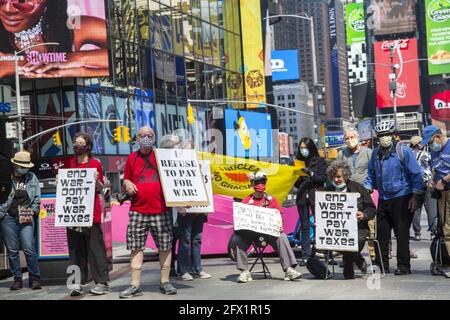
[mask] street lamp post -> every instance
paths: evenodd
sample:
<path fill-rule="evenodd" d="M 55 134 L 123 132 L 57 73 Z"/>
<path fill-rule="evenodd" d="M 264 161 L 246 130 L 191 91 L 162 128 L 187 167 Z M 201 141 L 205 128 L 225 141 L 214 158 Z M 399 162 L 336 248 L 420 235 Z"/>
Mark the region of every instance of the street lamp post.
<path fill-rule="evenodd" d="M 19 51 L 14 51 L 15 74 L 16 90 L 17 109 L 18 119 L 18 124 L 17 128 L 18 132 L 19 148 L 20 152 L 23 148 L 23 138 L 22 117 L 22 113 L 21 94 L 20 83 L 18 59 L 18 54 L 30 49 L 41 46 L 54 45 L 59 45 L 59 43 L 53 42 L 49 42 L 47 43 L 43 43 L 31 46 L 23 49 Z"/>
<path fill-rule="evenodd" d="M 274 15 L 263 18 L 265 19 L 284 17 L 289 17 L 306 20 L 310 22 L 311 44 L 312 61 L 313 71 L 313 86 L 312 91 L 313 95 L 314 111 L 316 114 L 316 132 L 317 138 L 320 146 L 320 113 L 318 101 L 317 96 L 317 88 L 319 87 L 318 80 L 317 67 L 316 46 L 315 33 L 314 20 L 312 16 L 309 16 L 305 13 L 301 15 L 287 14 Z"/>

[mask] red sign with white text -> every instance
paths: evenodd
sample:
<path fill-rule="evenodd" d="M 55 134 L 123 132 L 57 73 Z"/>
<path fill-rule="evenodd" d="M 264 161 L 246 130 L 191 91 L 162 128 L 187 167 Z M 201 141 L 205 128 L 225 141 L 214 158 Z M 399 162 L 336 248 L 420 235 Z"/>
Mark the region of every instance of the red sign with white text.
<path fill-rule="evenodd" d="M 390 87 L 390 74 L 392 74 L 390 52 L 393 47 L 393 64 L 396 68 L 397 79 L 396 102 L 397 106 L 409 106 L 420 105 L 421 102 L 419 80 L 419 69 L 418 58 L 417 39 L 408 39 L 374 42 L 375 64 L 375 72 L 377 99 L 377 108 L 394 107 L 394 101 Z"/>

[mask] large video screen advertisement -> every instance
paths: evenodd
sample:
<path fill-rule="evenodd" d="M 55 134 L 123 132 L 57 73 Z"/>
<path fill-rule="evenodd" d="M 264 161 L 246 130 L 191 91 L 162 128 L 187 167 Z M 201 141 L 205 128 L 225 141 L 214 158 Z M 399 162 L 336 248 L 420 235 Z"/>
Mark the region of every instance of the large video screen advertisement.
<path fill-rule="evenodd" d="M 370 17 L 367 22 L 369 28 L 373 29 L 375 35 L 382 35 L 396 33 L 404 33 L 416 31 L 416 23 L 415 0 L 371 0 L 370 5 L 367 11 Z"/>
<path fill-rule="evenodd" d="M 108 48 L 104 1 L 78 0 L 48 0 L 44 1 L 32 0 L 11 1 L 0 1 L 0 78 L 15 76 L 14 52 L 21 52 L 18 56 L 19 66 L 18 70 L 21 78 L 49 78 L 72 77 L 96 77 L 109 76 Z"/>

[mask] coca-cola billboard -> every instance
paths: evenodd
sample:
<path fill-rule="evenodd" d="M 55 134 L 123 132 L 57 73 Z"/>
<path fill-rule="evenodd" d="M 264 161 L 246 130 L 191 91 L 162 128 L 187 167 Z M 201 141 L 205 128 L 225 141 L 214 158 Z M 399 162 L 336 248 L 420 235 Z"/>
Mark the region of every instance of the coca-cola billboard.
<path fill-rule="evenodd" d="M 419 68 L 417 48 L 417 39 L 414 38 L 410 39 L 404 39 L 388 41 L 374 42 L 375 64 L 375 72 L 377 99 L 377 108 L 394 107 L 394 101 L 390 87 L 390 76 L 393 72 L 392 66 L 395 66 L 396 76 L 397 74 L 396 102 L 397 106 L 411 106 L 420 105 L 421 101 L 419 81 Z M 391 65 L 391 51 L 393 55 L 393 62 Z"/>

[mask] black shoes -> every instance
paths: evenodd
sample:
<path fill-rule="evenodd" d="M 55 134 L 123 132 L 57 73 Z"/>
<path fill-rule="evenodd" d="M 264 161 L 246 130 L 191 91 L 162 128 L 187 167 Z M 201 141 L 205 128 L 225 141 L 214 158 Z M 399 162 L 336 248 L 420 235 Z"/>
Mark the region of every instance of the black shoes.
<path fill-rule="evenodd" d="M 32 290 L 38 290 L 42 289 L 39 279 L 38 279 L 32 278 L 34 279 L 31 279 L 29 286 Z"/>
<path fill-rule="evenodd" d="M 368 268 L 366 261 L 363 261 L 359 266 L 357 263 L 357 266 L 361 271 L 364 275 L 365 273 L 366 275 Z"/>
<path fill-rule="evenodd" d="M 303 267 L 307 265 L 307 261 L 309 260 L 305 259 L 302 259 L 298 262 L 298 266 Z"/>
<path fill-rule="evenodd" d="M 406 275 L 411 274 L 411 270 L 408 270 L 396 269 L 394 274 L 397 275 Z"/>
<path fill-rule="evenodd" d="M 15 291 L 20 290 L 23 288 L 23 284 L 22 280 L 14 280 L 14 281 L 11 287 L 10 288 L 11 291 Z"/>

